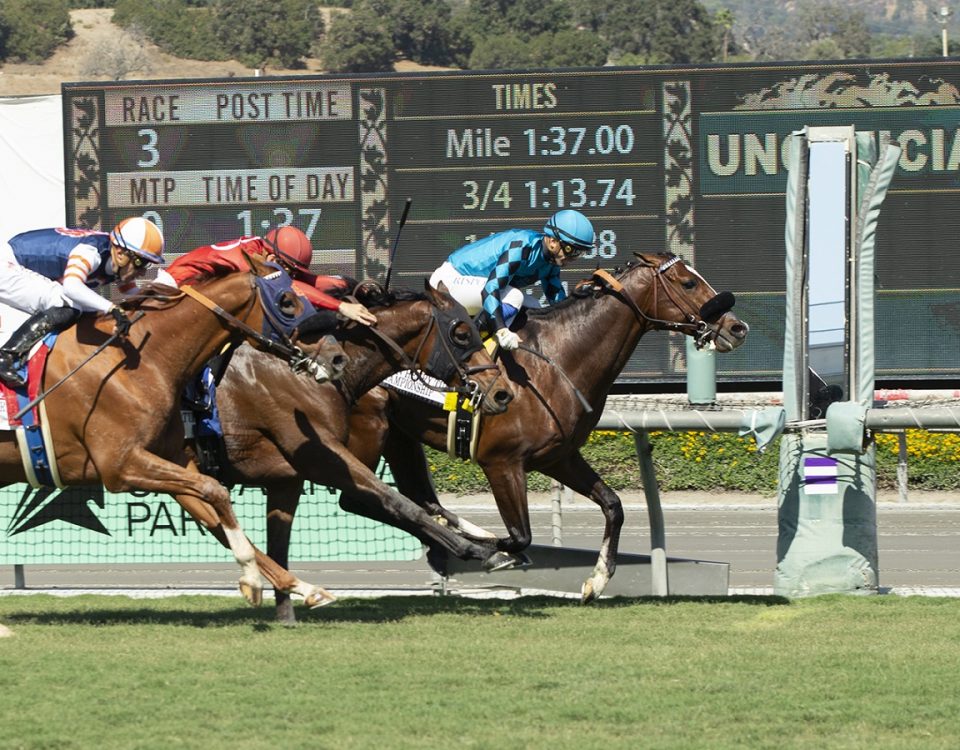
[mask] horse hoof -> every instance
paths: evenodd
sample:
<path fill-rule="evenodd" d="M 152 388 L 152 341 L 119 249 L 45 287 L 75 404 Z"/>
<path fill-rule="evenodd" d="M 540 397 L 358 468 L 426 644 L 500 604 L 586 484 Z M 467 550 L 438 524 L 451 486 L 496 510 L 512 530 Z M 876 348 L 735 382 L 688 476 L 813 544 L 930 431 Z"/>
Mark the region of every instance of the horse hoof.
<path fill-rule="evenodd" d="M 585 605 L 593 602 L 596 598 L 596 594 L 591 580 L 587 580 L 582 586 L 581 591 L 581 603 Z"/>
<path fill-rule="evenodd" d="M 483 568 L 488 572 L 493 572 L 514 569 L 529 564 L 529 559 L 525 561 L 519 557 L 503 551 L 498 551 L 494 553 L 483 562 Z"/>
<path fill-rule="evenodd" d="M 277 604 L 276 609 L 276 620 L 283 625 L 288 626 L 293 626 L 297 624 L 295 612 L 292 601 L 288 598 L 282 602 Z"/>
<path fill-rule="evenodd" d="M 448 572 L 448 557 L 446 551 L 441 548 L 428 547 L 426 555 L 426 560 L 431 569 L 440 576 L 446 576 Z"/>
<path fill-rule="evenodd" d="M 336 601 L 336 597 L 325 589 L 318 587 L 305 598 L 304 603 L 311 609 L 315 609 L 326 605 Z"/>
<path fill-rule="evenodd" d="M 262 602 L 262 587 L 254 585 L 248 582 L 241 580 L 239 586 L 240 591 L 243 596 L 251 606 L 258 607 Z"/>

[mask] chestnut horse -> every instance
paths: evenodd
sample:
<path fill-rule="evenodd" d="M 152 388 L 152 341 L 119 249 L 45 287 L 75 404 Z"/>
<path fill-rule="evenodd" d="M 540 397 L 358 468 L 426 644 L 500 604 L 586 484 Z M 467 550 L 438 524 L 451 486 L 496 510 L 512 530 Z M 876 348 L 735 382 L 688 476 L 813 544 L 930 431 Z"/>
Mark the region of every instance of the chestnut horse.
<path fill-rule="evenodd" d="M 513 556 L 457 534 L 389 486 L 347 449 L 350 411 L 358 397 L 399 369 L 422 370 L 456 386 L 488 416 L 504 412 L 512 398 L 512 389 L 488 355 L 467 311 L 444 292 L 428 289 L 424 296 L 396 290 L 389 295 L 365 282 L 357 296 L 378 316 L 375 328 L 354 325 L 343 330 L 340 340 L 349 360 L 339 380 L 304 393 L 295 376 L 281 363 L 243 346 L 234 355 L 217 389 L 217 401 L 227 457 L 220 476 L 223 481 L 265 487 L 268 500 L 268 552 L 279 565 L 286 569 L 291 526 L 305 480 L 350 491 L 355 502 L 387 518 L 389 522 L 465 558 L 482 559 L 489 568 L 505 567 L 517 562 Z M 277 592 L 278 618 L 291 622 L 295 620 L 289 597 L 282 591 Z"/>
<path fill-rule="evenodd" d="M 464 534 L 491 543 L 504 551 L 520 552 L 531 543 L 526 474 L 536 469 L 598 504 L 605 518 L 604 536 L 595 570 L 582 586 L 582 600 L 587 603 L 601 594 L 614 572 L 623 515 L 621 501 L 579 453 L 602 413 L 608 392 L 642 336 L 651 329 L 678 331 L 695 337 L 701 345 L 713 341 L 720 352 L 731 351 L 744 343 L 749 327 L 729 311 L 735 301 L 729 291 L 718 295 L 706 280 L 676 256 L 663 254 L 635 254 L 638 259 L 613 275 L 598 270 L 589 282 L 583 282 L 569 299 L 545 309 L 528 311 L 527 323 L 519 332 L 524 346 L 550 357 L 552 364 L 524 349 L 501 353 L 500 364 L 514 385 L 515 399 L 507 413 L 483 419 L 475 457 L 490 484 L 509 538 L 497 539 L 440 506 L 429 477 L 422 442 L 438 450 L 446 450 L 446 419 L 438 410 L 425 403 L 378 387 L 361 399 L 351 419 L 350 448 L 371 467 L 383 456 L 388 461 L 399 491 Z M 343 496 L 342 507 L 388 522 L 384 513 L 369 513 L 367 507 Z M 585 408 L 573 386 L 584 396 L 591 409 Z"/>
<path fill-rule="evenodd" d="M 302 349 L 292 346 L 286 335 L 266 323 L 259 284 L 280 282 L 279 312 L 295 317 L 304 307 L 279 268 L 252 260 L 254 272 L 236 272 L 199 281 L 188 290 L 149 285 L 143 294 L 124 302 L 124 306 L 144 313 L 126 336 L 105 349 L 52 390 L 41 404 L 47 416 L 61 485 L 101 484 L 112 492 L 146 491 L 170 494 L 232 550 L 242 569 L 241 591 L 252 604 L 260 601 L 262 586 L 256 559 L 264 561 L 265 573 L 276 586 L 299 587 L 305 595 L 315 595 L 312 587 L 281 575 L 274 564 L 252 546 L 241 529 L 232 508 L 228 491 L 214 480 L 197 472 L 186 457 L 179 403 L 184 388 L 209 358 L 229 341 L 246 340 L 288 362 L 307 366 L 315 377 L 294 376 L 304 393 L 343 368 L 344 352 L 331 338 L 311 347 L 314 360 L 308 360 Z M 85 314 L 75 326 L 61 333 L 46 363 L 42 387 L 50 388 L 106 341 L 113 324 L 110 317 Z M 0 433 L 0 486 L 27 480 L 13 431 Z"/>

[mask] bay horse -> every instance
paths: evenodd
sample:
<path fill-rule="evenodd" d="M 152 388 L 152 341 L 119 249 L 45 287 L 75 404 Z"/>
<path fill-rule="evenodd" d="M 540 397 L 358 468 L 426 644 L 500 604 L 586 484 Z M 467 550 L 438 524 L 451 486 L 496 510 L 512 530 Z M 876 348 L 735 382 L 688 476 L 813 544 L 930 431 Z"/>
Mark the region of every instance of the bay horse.
<path fill-rule="evenodd" d="M 474 459 L 486 475 L 509 538 L 496 538 L 441 506 L 431 483 L 422 443 L 446 451 L 446 419 L 432 406 L 384 388 L 373 389 L 359 402 L 351 417 L 350 449 L 369 466 L 377 465 L 381 455 L 388 461 L 399 491 L 470 538 L 494 544 L 498 549 L 518 553 L 531 543 L 526 474 L 535 469 L 599 504 L 605 520 L 604 535 L 595 569 L 580 588 L 584 604 L 601 595 L 614 571 L 623 517 L 621 500 L 579 453 L 601 415 L 609 390 L 645 332 L 655 329 L 681 332 L 695 337 L 701 346 L 712 341 L 719 352 L 728 352 L 743 344 L 750 328 L 730 311 L 735 299 L 729 292 L 717 293 L 698 272 L 674 255 L 633 253 L 638 258 L 612 274 L 599 270 L 566 300 L 542 310 L 527 310 L 528 320 L 519 333 L 525 346 L 552 359 L 552 364 L 524 349 L 500 353 L 500 364 L 514 386 L 515 400 L 505 414 L 484 418 Z M 384 522 L 389 519 L 346 496 L 341 498 L 341 506 Z M 583 395 L 592 412 L 579 400 L 570 383 Z"/>
<path fill-rule="evenodd" d="M 272 318 L 264 309 L 259 285 L 280 283 L 277 300 L 280 313 L 296 317 L 304 308 L 280 268 L 251 259 L 252 272 L 234 272 L 200 280 L 189 290 L 147 285 L 143 293 L 122 303 L 126 308 L 144 312 L 125 337 L 110 345 L 65 380 L 41 402 L 49 426 L 59 484 L 66 486 L 101 484 L 111 492 L 145 491 L 169 494 L 231 550 L 242 570 L 240 589 L 249 602 L 260 602 L 262 587 L 257 561 L 264 563 L 264 573 L 276 586 L 300 586 L 305 595 L 314 595 L 313 587 L 283 577 L 282 572 L 247 540 L 232 509 L 229 493 L 221 484 L 197 471 L 186 455 L 179 407 L 182 391 L 210 357 L 230 341 L 247 340 L 282 360 L 303 366 L 314 374 L 310 379 L 295 374 L 298 384 L 318 387 L 314 380 L 326 380 L 342 371 L 345 356 L 339 344 L 327 339 L 301 349 L 264 321 Z M 52 387 L 108 339 L 112 318 L 84 313 L 77 325 L 61 333 L 47 361 L 40 389 Z M 0 433 L 0 486 L 26 481 L 26 474 L 13 430 Z"/>
<path fill-rule="evenodd" d="M 390 523 L 467 559 L 481 559 L 488 568 L 506 567 L 518 562 L 512 555 L 470 540 L 448 528 L 384 482 L 347 449 L 350 411 L 361 395 L 400 368 L 426 372 L 459 388 L 486 415 L 502 414 L 512 399 L 512 387 L 503 377 L 485 349 L 467 311 L 442 290 L 427 288 L 425 295 L 399 290 L 387 293 L 365 281 L 356 295 L 377 317 L 376 327 L 350 326 L 337 335 L 349 359 L 339 379 L 305 393 L 290 370 L 280 362 L 244 346 L 236 351 L 215 393 L 227 456 L 219 478 L 228 484 L 241 483 L 265 488 L 268 504 L 268 554 L 283 568 L 287 568 L 291 526 L 305 480 L 351 492 L 354 502 L 386 517 Z M 279 588 L 276 593 L 278 620 L 296 621 L 288 594 Z"/>

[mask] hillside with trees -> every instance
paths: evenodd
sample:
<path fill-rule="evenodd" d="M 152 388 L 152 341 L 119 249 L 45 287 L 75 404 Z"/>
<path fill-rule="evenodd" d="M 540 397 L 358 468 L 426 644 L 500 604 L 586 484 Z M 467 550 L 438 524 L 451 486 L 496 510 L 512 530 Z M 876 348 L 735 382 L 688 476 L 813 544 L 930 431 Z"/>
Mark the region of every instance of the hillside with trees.
<path fill-rule="evenodd" d="M 258 69 L 272 73 L 379 72 L 410 66 L 474 69 L 704 63 L 755 61 L 939 56 L 941 27 L 936 14 L 942 4 L 933 0 L 349 0 L 321 5 L 314 0 L 61 0 L 0 0 L 0 94 L 29 92 L 8 90 L 14 78 L 43 80 L 44 68 L 59 57 L 68 80 L 247 75 Z M 952 53 L 959 20 L 952 12 L 946 19 Z M 90 42 L 95 26 L 110 29 L 97 43 Z M 181 73 L 173 63 L 183 60 Z"/>

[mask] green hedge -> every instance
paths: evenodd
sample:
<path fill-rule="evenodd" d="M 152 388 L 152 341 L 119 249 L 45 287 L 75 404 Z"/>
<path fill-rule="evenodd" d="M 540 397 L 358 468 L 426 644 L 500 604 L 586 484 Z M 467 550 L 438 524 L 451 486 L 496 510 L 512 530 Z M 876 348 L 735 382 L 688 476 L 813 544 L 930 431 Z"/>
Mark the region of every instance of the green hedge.
<path fill-rule="evenodd" d="M 775 495 L 780 444 L 776 441 L 762 454 L 758 453 L 752 440 L 729 433 L 684 432 L 680 433 L 659 432 L 650 434 L 660 490 L 733 491 Z M 960 490 L 960 435 L 907 431 L 907 441 L 910 488 L 920 490 Z M 592 434 L 582 451 L 585 458 L 614 490 L 621 491 L 641 491 L 642 487 L 633 438 L 629 433 L 599 431 Z M 428 459 L 438 492 L 462 495 L 489 492 L 489 487 L 481 470 L 474 464 L 452 459 L 442 453 L 428 449 Z M 877 437 L 877 459 L 878 487 L 885 489 L 895 489 L 898 454 L 897 435 L 884 434 Z M 534 471 L 528 476 L 529 491 L 550 490 L 551 480 Z"/>

